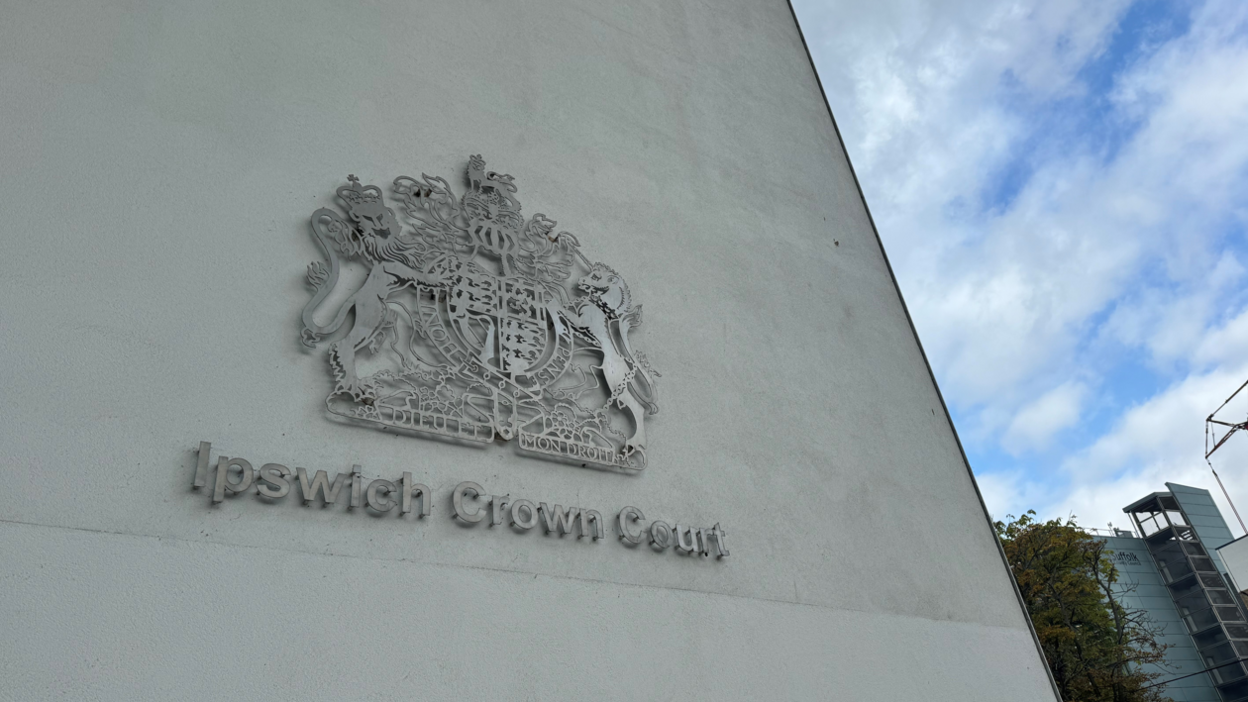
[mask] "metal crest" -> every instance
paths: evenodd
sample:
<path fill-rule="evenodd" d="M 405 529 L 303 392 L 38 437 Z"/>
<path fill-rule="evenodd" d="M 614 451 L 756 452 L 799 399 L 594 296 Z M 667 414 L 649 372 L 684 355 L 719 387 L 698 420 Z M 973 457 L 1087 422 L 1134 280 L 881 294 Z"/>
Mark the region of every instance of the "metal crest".
<path fill-rule="evenodd" d="M 386 204 L 380 187 L 362 184 L 352 175 L 336 195 L 346 215 L 325 207 L 312 213 L 312 231 L 327 260 L 309 264 L 307 278 L 315 293 L 302 312 L 302 342 L 310 348 L 341 330 L 349 314 L 354 320 L 345 336 L 329 345 L 329 362 L 335 385 L 325 402 L 331 414 L 367 424 L 474 443 L 516 439 L 521 451 L 583 465 L 638 470 L 646 467 L 644 415 L 658 413 L 654 371 L 642 352 L 631 350 L 628 333 L 642 322 L 641 305 L 634 304 L 626 281 L 605 264 L 588 262 L 573 234 L 553 231 L 556 223 L 540 213 L 524 220 L 512 176 L 486 171 L 482 157 L 472 156 L 467 166 L 467 190 L 458 198 L 444 179 L 428 176 L 395 178 L 392 193 L 399 212 Z M 341 266 L 346 259 L 358 260 L 367 275 L 323 326 L 313 317 L 338 284 Z"/>

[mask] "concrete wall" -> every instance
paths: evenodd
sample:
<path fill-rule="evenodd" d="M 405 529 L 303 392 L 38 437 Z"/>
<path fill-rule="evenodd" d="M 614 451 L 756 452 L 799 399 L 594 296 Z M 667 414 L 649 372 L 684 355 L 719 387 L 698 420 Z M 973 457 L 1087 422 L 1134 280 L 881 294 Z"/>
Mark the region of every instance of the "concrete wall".
<path fill-rule="evenodd" d="M 1114 564 L 1120 574 L 1118 599 L 1127 608 L 1147 610 L 1149 617 L 1160 629 L 1159 643 L 1169 647 L 1165 654 L 1165 666 L 1149 666 L 1150 672 L 1161 673 L 1158 681 L 1181 677 L 1203 670 L 1205 666 L 1164 582 L 1144 540 L 1130 537 L 1108 537 L 1103 539 L 1113 553 Z M 1175 702 L 1222 702 L 1209 674 L 1183 678 L 1165 686 L 1164 694 Z"/>
<path fill-rule="evenodd" d="M 579 2 L 113 2 L 9 3 L 0 29 L 0 200 L 6 252 L 0 258 L 0 398 L 0 471 L 0 697 L 7 699 L 427 698 L 992 700 L 1054 700 L 1048 679 L 816 83 L 788 5 L 778 0 Z M 351 172 L 380 185 L 399 175 L 443 175 L 459 189 L 471 153 L 517 178 L 526 212 L 544 212 L 578 235 L 587 253 L 624 273 L 647 317 L 635 340 L 663 373 L 663 410 L 650 425 L 650 468 L 634 477 L 518 457 L 508 444 L 478 450 L 331 422 L 322 401 L 330 386 L 324 351 L 305 353 L 297 338 L 306 263 L 319 258 L 307 221 Z M 608 515 L 631 503 L 653 518 L 725 525 L 733 556 L 721 561 L 454 524 L 445 498 L 459 480 L 476 480 L 492 492 L 595 508 Z M 439 499 L 423 521 L 238 496 L 217 507 L 190 488 L 199 440 L 226 455 L 338 472 L 360 463 L 367 478 L 412 471 Z"/>

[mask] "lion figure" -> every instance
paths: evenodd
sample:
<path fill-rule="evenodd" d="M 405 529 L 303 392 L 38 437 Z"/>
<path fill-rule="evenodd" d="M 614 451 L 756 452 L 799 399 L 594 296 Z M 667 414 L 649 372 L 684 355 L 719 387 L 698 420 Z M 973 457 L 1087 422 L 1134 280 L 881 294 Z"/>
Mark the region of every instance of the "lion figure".
<path fill-rule="evenodd" d="M 312 216 L 312 229 L 329 262 L 329 271 L 320 261 L 309 266 L 308 279 L 317 291 L 303 310 L 301 339 L 305 345 L 311 347 L 340 328 L 349 312 L 354 314 L 352 328 L 345 337 L 330 346 L 330 360 L 337 384 L 332 394 L 349 394 L 355 402 L 371 403 L 377 397 L 376 383 L 359 378 L 356 367 L 356 353 L 366 346 L 374 352 L 392 313 L 387 303 L 399 291 L 421 285 L 436 286 L 442 284 L 421 272 L 422 244 L 404 236 L 392 210 L 383 203 L 381 189 L 373 185 L 361 187 L 355 176 L 347 176 L 350 183 L 337 191 L 348 212 L 349 222 L 327 207 L 319 209 Z M 320 305 L 336 286 L 340 270 L 339 251 L 344 256 L 358 256 L 371 267 L 363 285 L 344 302 L 328 325 L 318 325 L 313 317 Z"/>

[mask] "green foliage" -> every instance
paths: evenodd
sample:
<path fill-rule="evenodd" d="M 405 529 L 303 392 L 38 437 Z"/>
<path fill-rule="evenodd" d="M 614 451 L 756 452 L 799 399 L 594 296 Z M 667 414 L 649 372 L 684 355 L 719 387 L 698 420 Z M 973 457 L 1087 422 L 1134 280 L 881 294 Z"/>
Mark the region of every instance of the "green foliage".
<path fill-rule="evenodd" d="M 1032 510 L 1016 519 L 1007 515 L 1008 522 L 995 522 L 995 526 L 1051 670 L 1065 702 L 1165 702 L 1161 687 L 1149 687 L 1161 674 L 1142 670 L 1162 661 L 1166 647 L 1155 641 L 1160 629 L 1143 611 L 1124 608 L 1119 598 L 1134 587 L 1120 581 L 1105 542 L 1079 529 L 1073 519 L 1038 522 Z"/>

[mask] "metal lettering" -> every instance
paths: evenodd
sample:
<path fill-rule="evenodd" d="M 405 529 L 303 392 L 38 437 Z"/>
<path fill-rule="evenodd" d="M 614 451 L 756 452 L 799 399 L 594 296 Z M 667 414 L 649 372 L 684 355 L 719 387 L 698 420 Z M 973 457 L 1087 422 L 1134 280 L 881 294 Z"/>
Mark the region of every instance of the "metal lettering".
<path fill-rule="evenodd" d="M 230 459 L 224 456 L 219 456 L 212 503 L 221 503 L 224 499 L 225 492 L 227 488 L 231 494 L 237 494 L 247 489 L 252 483 L 254 479 L 254 470 L 249 462 L 241 458 Z M 238 482 L 234 483 L 229 482 L 229 474 L 232 467 L 240 468 L 240 478 Z"/>
<path fill-rule="evenodd" d="M 452 494 L 453 517 L 467 524 L 474 524 L 479 522 L 485 517 L 485 511 L 480 509 L 469 512 L 464 502 L 465 498 L 473 498 L 485 495 L 484 488 L 475 482 L 467 481 L 458 484 Z"/>
<path fill-rule="evenodd" d="M 591 510 L 581 509 L 580 516 L 580 532 L 578 535 L 578 539 L 592 534 L 592 539 L 596 541 L 604 537 L 604 528 L 602 524 L 602 515 L 595 510 Z M 589 526 L 592 521 L 592 533 Z"/>
<path fill-rule="evenodd" d="M 400 516 L 415 510 L 419 519 L 430 514 L 433 494 L 428 486 L 413 481 L 412 472 L 403 472 L 401 480 L 373 479 L 365 485 L 360 464 L 353 464 L 350 473 L 336 473 L 331 484 L 327 471 L 319 470 L 310 478 L 306 468 L 291 469 L 279 463 L 265 463 L 257 470 L 244 458 L 217 457 L 216 473 L 212 480 L 212 504 L 221 503 L 228 496 L 246 492 L 254 485 L 256 495 L 272 501 L 290 495 L 296 476 L 306 505 L 320 497 L 324 506 L 336 504 L 340 494 L 348 492 L 349 509 L 360 507 L 384 514 L 398 507 Z M 575 533 L 578 539 L 589 537 L 594 542 L 605 538 L 606 524 L 598 510 L 512 498 L 508 495 L 490 495 L 476 482 L 464 481 L 454 487 L 451 497 L 453 519 L 465 525 L 475 525 L 487 519 L 490 527 L 508 523 L 517 532 L 529 531 L 541 523 L 546 534 L 566 535 Z M 698 527 L 659 521 L 647 522 L 642 510 L 632 505 L 619 509 L 615 521 L 618 539 L 630 548 L 646 541 L 658 553 L 672 546 L 679 554 L 709 556 L 714 552 L 719 560 L 730 556 L 725 531 L 718 522 L 712 527 Z M 200 441 L 193 487 L 207 487 L 209 481 L 211 442 Z M 534 450 L 566 450 L 569 442 L 555 437 L 532 436 Z M 446 427 L 446 422 L 432 419 L 433 426 Z M 522 435 L 519 442 L 526 445 L 530 439 Z"/>
<path fill-rule="evenodd" d="M 305 505 L 311 503 L 316 497 L 318 493 L 322 496 L 323 506 L 336 503 L 336 499 L 347 478 L 347 474 L 337 473 L 331 487 L 326 471 L 318 470 L 314 475 L 313 479 L 309 485 L 306 469 L 296 466 L 296 473 L 301 489 Z"/>
<path fill-rule="evenodd" d="M 553 509 L 544 502 L 540 502 L 538 509 L 546 534 L 555 531 L 561 536 L 572 532 L 574 521 L 579 517 L 579 508 L 573 507 L 565 512 L 564 508 L 558 504 L 554 505 Z"/>
<path fill-rule="evenodd" d="M 349 509 L 360 508 L 363 504 L 361 491 L 362 483 L 361 466 L 357 464 L 353 466 L 351 477 L 351 495 Z"/>
<path fill-rule="evenodd" d="M 276 499 L 284 497 L 290 492 L 290 484 L 287 479 L 293 474 L 289 468 L 281 464 L 267 463 L 260 468 L 258 474 L 257 493 L 266 497 Z"/>
<path fill-rule="evenodd" d="M 711 538 L 715 541 L 718 554 L 716 559 L 720 559 L 730 556 L 729 551 L 725 543 L 724 538 L 727 532 L 721 528 L 719 523 L 716 523 L 711 531 Z"/>
<path fill-rule="evenodd" d="M 534 527 L 538 521 L 538 510 L 531 501 L 520 499 L 512 502 L 510 506 L 509 512 L 511 519 L 511 526 L 521 530 L 528 530 Z M 519 513 L 522 509 L 528 511 L 528 517 L 521 521 Z"/>
<path fill-rule="evenodd" d="M 678 522 L 674 528 L 676 539 L 675 547 L 678 552 L 687 555 L 693 553 L 698 547 L 697 530 L 692 527 L 682 527 Z M 684 538 L 688 535 L 688 539 Z"/>
<path fill-rule="evenodd" d="M 701 528 L 696 530 L 696 536 L 698 547 L 698 552 L 701 556 L 705 557 L 710 555 L 710 545 L 709 541 L 710 537 L 710 528 Z"/>
<path fill-rule="evenodd" d="M 412 511 L 412 495 L 418 493 L 420 497 L 420 510 L 417 514 L 418 519 L 430 515 L 432 497 L 429 488 L 424 484 L 412 482 L 412 476 L 410 472 L 404 472 L 402 476 L 402 485 L 400 511 L 401 516 Z"/>
<path fill-rule="evenodd" d="M 621 510 L 617 516 L 617 520 L 618 538 L 626 544 L 632 546 L 642 543 L 644 536 L 644 531 L 638 531 L 635 534 L 629 530 L 628 525 L 630 522 L 634 523 L 643 521 L 645 518 L 640 509 L 630 506 L 626 506 Z"/>
<path fill-rule="evenodd" d="M 207 473 L 209 466 L 211 443 L 207 442 L 201 441 L 198 448 L 196 470 L 193 482 L 193 487 L 198 488 L 206 486 Z"/>
<path fill-rule="evenodd" d="M 648 531 L 650 536 L 650 546 L 656 550 L 661 551 L 667 548 L 671 543 L 671 536 L 672 532 L 671 528 L 667 523 L 660 521 L 656 521 L 651 523 Z"/>
<path fill-rule="evenodd" d="M 509 495 L 496 496 L 491 496 L 491 517 L 489 527 L 497 526 L 503 523 L 503 517 L 506 506 L 510 503 L 510 499 Z"/>
<path fill-rule="evenodd" d="M 392 481 L 381 479 L 371 481 L 366 491 L 366 503 L 369 508 L 382 512 L 386 512 L 396 506 L 396 502 L 391 495 L 398 488 Z"/>

